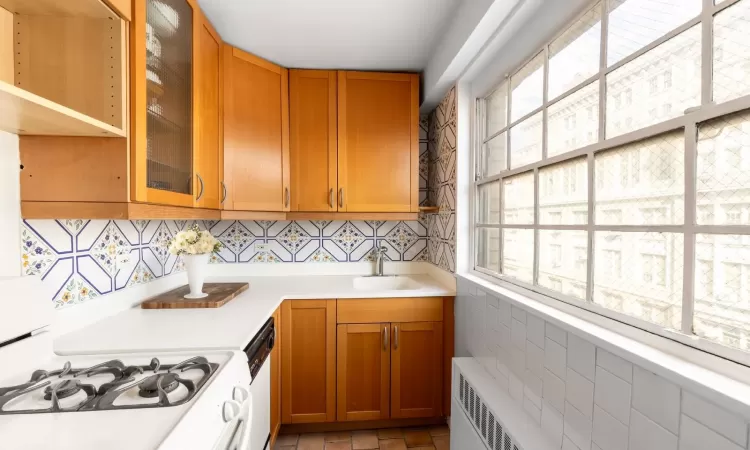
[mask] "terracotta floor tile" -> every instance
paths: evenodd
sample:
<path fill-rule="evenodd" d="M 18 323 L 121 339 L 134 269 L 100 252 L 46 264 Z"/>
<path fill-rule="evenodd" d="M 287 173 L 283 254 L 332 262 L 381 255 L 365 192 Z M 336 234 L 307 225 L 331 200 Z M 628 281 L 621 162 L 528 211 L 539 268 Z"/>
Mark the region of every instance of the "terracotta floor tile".
<path fill-rule="evenodd" d="M 427 429 L 418 429 L 416 430 L 404 430 L 404 435 L 407 447 L 411 448 L 414 447 L 425 446 L 432 445 L 432 439 Z"/>
<path fill-rule="evenodd" d="M 336 442 L 345 441 L 349 442 L 351 439 L 351 432 L 347 431 L 343 431 L 339 432 L 329 432 L 325 434 L 325 442 Z"/>
<path fill-rule="evenodd" d="M 376 430 L 370 431 L 356 431 L 352 432 L 352 450 L 361 450 L 378 449 L 378 436 Z"/>
<path fill-rule="evenodd" d="M 297 446 L 297 450 L 324 450 L 324 434 L 307 434 L 300 436 Z"/>
<path fill-rule="evenodd" d="M 448 435 L 444 436 L 437 436 L 433 437 L 433 442 L 435 446 L 436 450 L 450 450 L 450 437 L 451 436 Z"/>
<path fill-rule="evenodd" d="M 404 439 L 388 439 L 384 440 L 379 440 L 380 450 L 406 450 L 407 448 Z"/>
<path fill-rule="evenodd" d="M 350 441 L 339 441 L 337 442 L 326 442 L 325 446 L 325 450 L 352 450 L 352 445 Z"/>
<path fill-rule="evenodd" d="M 449 435 L 450 431 L 449 427 L 446 425 L 442 425 L 444 426 L 433 427 L 429 430 L 431 436 L 444 436 Z"/>
<path fill-rule="evenodd" d="M 409 450 L 436 450 L 435 447 L 436 446 L 430 445 L 428 446 L 423 446 L 410 448 Z"/>
<path fill-rule="evenodd" d="M 299 436 L 295 434 L 293 435 L 282 435 L 278 436 L 277 440 L 275 445 L 281 447 L 285 446 L 296 445 L 299 437 Z"/>
<path fill-rule="evenodd" d="M 296 450 L 297 448 L 296 444 L 287 446 L 280 446 L 277 444 L 275 444 L 273 448 L 275 450 Z"/>
<path fill-rule="evenodd" d="M 394 439 L 403 438 L 403 431 L 398 428 L 392 428 L 390 429 L 383 429 L 377 430 L 379 440 L 380 439 Z"/>

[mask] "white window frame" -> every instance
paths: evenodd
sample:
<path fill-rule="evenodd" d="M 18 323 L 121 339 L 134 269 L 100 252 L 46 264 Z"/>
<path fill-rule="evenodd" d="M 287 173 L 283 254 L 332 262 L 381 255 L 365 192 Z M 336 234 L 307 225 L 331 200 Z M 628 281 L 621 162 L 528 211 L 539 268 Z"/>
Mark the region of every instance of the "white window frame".
<path fill-rule="evenodd" d="M 519 292 L 529 290 L 716 355 L 750 366 L 750 353 L 699 337 L 693 331 L 695 276 L 695 246 L 697 234 L 750 234 L 750 225 L 696 225 L 696 213 L 699 207 L 696 201 L 696 174 L 698 125 L 712 119 L 750 109 L 750 94 L 719 104 L 712 103 L 714 46 L 713 33 L 713 21 L 715 15 L 744 0 L 725 0 L 716 6 L 713 0 L 704 0 L 700 14 L 614 64 L 607 66 L 608 0 L 596 0 L 544 45 L 544 88 L 542 105 L 511 122 L 512 93 L 510 79 L 517 71 L 507 74 L 503 80 L 483 95 L 476 96 L 471 112 L 471 156 L 472 186 L 470 190 L 469 265 L 471 274 Z M 682 330 L 668 329 L 647 321 L 614 311 L 593 303 L 594 281 L 595 231 L 646 232 L 658 231 L 682 234 L 684 243 L 682 321 Z M 595 224 L 595 202 L 594 154 L 677 130 L 683 130 L 685 137 L 685 166 L 684 225 L 632 225 L 610 226 Z M 701 105 L 689 109 L 681 116 L 611 138 L 606 139 L 607 75 L 699 24 L 702 32 L 701 49 Z M 601 1 L 601 21 L 600 64 L 599 72 L 553 98 L 548 98 L 550 44 Z M 587 285 L 586 300 L 582 300 L 539 286 L 539 230 L 575 230 L 588 232 Z M 588 223 L 584 225 L 541 225 L 539 214 L 540 168 L 586 156 L 588 165 Z M 599 82 L 599 131 L 598 142 L 575 150 L 548 157 L 548 108 L 558 101 L 597 81 Z M 534 229 L 533 284 L 477 267 L 477 230 L 482 228 L 503 229 Z M 499 203 L 503 196 L 503 179 L 533 170 L 535 191 L 534 225 L 515 225 L 503 223 L 503 212 L 501 204 L 499 224 L 477 224 L 476 207 L 478 186 L 499 181 L 500 185 Z M 542 159 L 537 162 L 510 169 L 512 153 L 509 130 L 540 112 L 543 116 Z M 483 99 L 504 86 L 507 90 L 506 126 L 491 135 L 484 136 L 485 116 Z M 494 175 L 482 178 L 480 165 L 483 144 L 506 132 L 506 170 Z M 517 68 L 522 68 L 541 53 L 537 50 Z M 502 235 L 499 241 L 499 260 L 502 268 L 503 250 Z"/>

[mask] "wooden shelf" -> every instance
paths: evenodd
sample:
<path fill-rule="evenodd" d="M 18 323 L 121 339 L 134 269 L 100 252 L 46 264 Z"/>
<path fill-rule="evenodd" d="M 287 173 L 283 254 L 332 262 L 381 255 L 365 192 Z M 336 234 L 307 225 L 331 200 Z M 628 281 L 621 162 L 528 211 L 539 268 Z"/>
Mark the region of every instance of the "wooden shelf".
<path fill-rule="evenodd" d="M 217 210 L 185 207 L 180 207 L 131 202 L 55 202 L 33 201 L 21 201 L 21 211 L 23 219 L 120 219 L 196 219 L 217 220 L 221 219 L 221 212 Z"/>
<path fill-rule="evenodd" d="M 440 208 L 437 206 L 419 206 L 419 211 L 423 213 L 438 213 Z"/>
<path fill-rule="evenodd" d="M 116 137 L 126 137 L 125 131 L 58 104 L 5 82 L 0 81 L 0 130 L 21 135 L 42 135 Z"/>
<path fill-rule="evenodd" d="M 0 7 L 16 14 L 31 15 L 66 16 L 98 18 L 111 18 L 116 17 L 112 10 L 102 2 L 98 0 L 0 0 Z"/>

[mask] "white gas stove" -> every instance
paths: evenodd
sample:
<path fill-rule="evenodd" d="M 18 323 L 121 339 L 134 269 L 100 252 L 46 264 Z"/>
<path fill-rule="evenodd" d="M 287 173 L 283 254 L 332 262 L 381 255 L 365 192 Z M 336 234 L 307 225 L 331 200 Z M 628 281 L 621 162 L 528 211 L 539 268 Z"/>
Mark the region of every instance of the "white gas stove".
<path fill-rule="evenodd" d="M 248 390 L 251 380 L 246 353 L 237 351 L 185 352 L 176 353 L 68 356 L 60 357 L 53 354 L 51 333 L 45 327 L 50 317 L 37 302 L 46 297 L 38 293 L 38 281 L 29 276 L 19 279 L 0 280 L 0 308 L 5 308 L 7 314 L 0 315 L 0 449 L 128 449 L 232 449 L 249 450 L 252 399 Z M 30 308 L 24 305 L 37 304 Z"/>

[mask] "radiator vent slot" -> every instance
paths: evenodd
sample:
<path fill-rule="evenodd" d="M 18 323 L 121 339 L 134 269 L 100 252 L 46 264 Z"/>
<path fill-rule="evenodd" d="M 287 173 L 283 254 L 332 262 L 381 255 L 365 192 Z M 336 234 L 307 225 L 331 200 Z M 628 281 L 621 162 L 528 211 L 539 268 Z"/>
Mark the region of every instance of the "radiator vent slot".
<path fill-rule="evenodd" d="M 459 396 L 462 400 L 461 405 L 475 428 L 477 433 L 487 445 L 490 450 L 523 450 L 520 446 L 508 432 L 507 428 L 482 400 L 475 389 L 463 375 L 459 375 Z"/>

